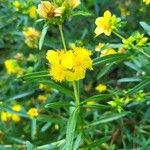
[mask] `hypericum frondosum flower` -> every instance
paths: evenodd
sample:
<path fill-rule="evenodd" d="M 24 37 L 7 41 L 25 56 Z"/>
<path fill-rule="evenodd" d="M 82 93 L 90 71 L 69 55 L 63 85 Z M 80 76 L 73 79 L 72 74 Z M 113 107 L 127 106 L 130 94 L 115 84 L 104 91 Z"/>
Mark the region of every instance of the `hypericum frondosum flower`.
<path fill-rule="evenodd" d="M 38 116 L 39 115 L 38 110 L 37 108 L 30 108 L 27 113 L 30 118 L 33 118 Z"/>
<path fill-rule="evenodd" d="M 95 30 L 95 32 L 96 36 L 97 36 L 103 33 L 108 36 L 110 35 L 112 31 L 116 28 L 117 24 L 119 21 L 119 20 L 116 16 L 111 14 L 109 10 L 108 10 L 104 12 L 104 16 L 102 17 L 98 17 L 95 22 L 96 26 L 97 26 Z"/>
<path fill-rule="evenodd" d="M 69 7 L 74 9 L 75 8 L 79 6 L 81 2 L 79 1 L 81 0 L 68 0 Z"/>
<path fill-rule="evenodd" d="M 150 0 L 143 0 L 143 3 L 144 1 L 146 5 L 150 4 Z"/>
<path fill-rule="evenodd" d="M 5 122 L 10 120 L 10 115 L 6 112 L 1 112 L 1 117 L 0 117 L 2 122 L 3 120 Z"/>
<path fill-rule="evenodd" d="M 55 51 L 53 50 L 48 50 L 47 55 L 46 57 L 51 65 L 50 72 L 50 74 L 55 81 L 57 81 L 61 82 L 66 80 L 67 81 L 73 81 L 83 79 L 85 76 L 86 70 L 88 69 L 92 70 L 92 61 L 90 57 L 91 56 L 91 52 L 88 50 L 84 48 L 78 47 L 74 47 L 73 49 L 68 51 L 60 50 Z"/>
<path fill-rule="evenodd" d="M 32 6 L 28 9 L 28 13 L 30 17 L 34 19 L 37 18 L 37 11 L 35 10 L 37 10 L 36 6 Z"/>
<path fill-rule="evenodd" d="M 61 16 L 64 10 L 64 7 L 57 7 L 48 1 L 41 1 L 41 4 L 38 5 L 38 7 L 37 11 L 41 17 L 48 19 L 55 17 Z"/>
<path fill-rule="evenodd" d="M 117 53 L 114 49 L 110 48 L 107 48 L 109 49 L 102 50 L 100 55 L 101 57 L 109 55 L 116 54 Z"/>
<path fill-rule="evenodd" d="M 12 109 L 13 111 L 20 112 L 22 108 L 22 106 L 18 104 L 14 105 L 13 104 Z"/>
<path fill-rule="evenodd" d="M 107 86 L 103 84 L 98 84 L 100 85 L 97 85 L 95 89 L 99 92 L 101 93 L 106 91 L 107 90 Z"/>
<path fill-rule="evenodd" d="M 26 43 L 28 47 L 33 48 L 37 48 L 38 41 L 40 37 L 40 32 L 35 29 L 31 27 L 27 27 L 29 28 L 26 28 L 23 32 L 25 39 L 25 43 Z"/>
<path fill-rule="evenodd" d="M 47 98 L 47 96 L 43 95 L 39 95 L 37 98 L 39 102 L 43 103 L 46 102 Z"/>
<path fill-rule="evenodd" d="M 6 70 L 8 74 L 22 74 L 23 73 L 23 69 L 19 66 L 18 62 L 14 59 L 9 59 L 4 62 Z"/>

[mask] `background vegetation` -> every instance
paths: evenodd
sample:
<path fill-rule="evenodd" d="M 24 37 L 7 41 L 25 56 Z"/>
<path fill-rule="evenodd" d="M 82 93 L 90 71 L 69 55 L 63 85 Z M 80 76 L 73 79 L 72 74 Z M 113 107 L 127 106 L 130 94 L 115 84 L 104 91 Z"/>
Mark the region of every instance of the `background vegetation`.
<path fill-rule="evenodd" d="M 26 1 L 22 0 L 17 1 L 11 0 L 0 0 L 0 112 L 1 116 L 0 127 L 0 149 L 5 150 L 26 149 L 30 150 L 34 149 L 43 150 L 67 149 L 64 145 L 69 138 L 74 140 L 69 142 L 72 144 L 72 149 L 91 150 L 103 149 L 106 150 L 116 150 L 121 149 L 128 150 L 132 149 L 139 150 L 146 150 L 150 149 L 150 104 L 149 100 L 150 96 L 149 90 L 150 80 L 149 73 L 150 75 L 150 49 L 149 38 L 146 46 L 144 44 L 143 49 L 146 55 L 142 53 L 137 49 L 125 50 L 125 55 L 121 54 L 99 57 L 100 53 L 95 51 L 96 47 L 99 43 L 105 43 L 108 48 L 118 49 L 122 47 L 122 40 L 113 34 L 110 36 L 101 35 L 96 38 L 94 33 L 95 27 L 95 19 L 103 14 L 107 9 L 117 16 L 120 16 L 125 23 L 124 27 L 118 32 L 127 38 L 132 34 L 139 32 L 144 34 L 148 39 L 150 34 L 150 5 L 146 5 L 142 0 L 88 0 L 82 1 L 81 5 L 77 8 L 78 14 L 69 18 L 69 21 L 65 21 L 63 25 L 64 34 L 68 47 L 79 46 L 83 46 L 91 50 L 93 54 L 92 58 L 100 57 L 95 63 L 98 63 L 94 67 L 94 71 L 88 71 L 85 79 L 79 82 L 82 108 L 81 113 L 82 118 L 75 114 L 71 115 L 74 109 L 74 97 L 71 83 L 59 83 L 55 82 L 47 75 L 48 69 L 48 63 L 46 59 L 46 53 L 48 49 L 62 49 L 61 37 L 57 25 L 50 25 L 43 42 L 42 50 L 39 50 L 38 43 L 44 24 L 36 11 L 38 5 L 41 0 L 30 0 Z M 25 32 L 30 27 L 35 28 L 38 32 L 35 40 L 27 39 Z M 17 70 L 15 74 L 9 73 L 6 67 L 6 61 L 10 59 L 14 61 L 13 70 Z M 100 90 L 95 90 L 98 84 L 106 85 Z M 38 114 L 34 111 L 30 113 L 31 108 L 38 110 Z M 67 126 L 68 118 L 70 119 Z M 17 109 L 20 105 L 21 109 Z M 78 123 L 74 122 L 78 119 Z M 77 124 L 76 128 L 73 124 Z"/>

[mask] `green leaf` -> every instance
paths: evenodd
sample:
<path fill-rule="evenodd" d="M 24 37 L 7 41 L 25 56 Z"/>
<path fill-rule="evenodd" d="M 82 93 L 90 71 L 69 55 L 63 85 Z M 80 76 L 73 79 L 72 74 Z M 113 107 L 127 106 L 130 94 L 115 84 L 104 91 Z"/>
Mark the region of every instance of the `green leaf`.
<path fill-rule="evenodd" d="M 8 97 L 6 101 L 11 101 L 23 98 L 28 96 L 34 94 L 35 90 L 30 90 L 32 91 L 29 91 L 21 93 L 18 94 L 9 98 Z"/>
<path fill-rule="evenodd" d="M 105 65 L 100 71 L 97 76 L 97 80 L 98 80 L 108 73 L 108 71 L 109 73 L 114 65 L 114 63 L 110 63 L 112 64 Z"/>
<path fill-rule="evenodd" d="M 39 42 L 39 48 L 41 51 L 44 41 L 45 37 L 49 27 L 47 24 L 45 24 L 42 30 L 41 36 Z"/>
<path fill-rule="evenodd" d="M 49 74 L 47 74 L 47 71 L 42 71 L 40 72 L 36 72 L 24 75 L 19 78 L 23 78 L 21 79 L 26 80 L 36 81 L 37 83 L 41 83 L 49 85 L 50 87 L 55 89 L 65 94 L 66 95 L 71 97 L 74 98 L 74 95 L 72 91 L 64 87 L 63 87 L 60 85 L 49 79 L 47 80 L 44 79 L 40 80 L 38 79 L 41 78 L 49 77 Z"/>
<path fill-rule="evenodd" d="M 56 150 L 60 148 L 58 147 L 61 147 L 65 142 L 64 138 L 63 140 L 58 141 L 53 143 L 48 144 L 36 147 L 36 150 L 52 150 L 56 149 Z"/>
<path fill-rule="evenodd" d="M 140 71 L 142 69 L 140 67 L 135 64 L 131 62 L 124 62 L 125 65 L 136 71 Z"/>
<path fill-rule="evenodd" d="M 109 141 L 111 137 L 107 136 L 105 136 L 105 137 L 95 141 L 80 149 L 81 150 L 87 150 L 91 149 L 91 150 L 96 147 L 99 147 L 100 145 Z"/>
<path fill-rule="evenodd" d="M 140 83 L 131 89 L 129 91 L 127 94 L 132 94 L 144 89 L 146 87 L 150 84 L 150 79 L 146 79 L 144 80 Z"/>
<path fill-rule="evenodd" d="M 72 17 L 77 16 L 91 16 L 93 14 L 88 12 L 82 11 L 75 11 L 77 12 L 73 12 L 71 15 Z"/>
<path fill-rule="evenodd" d="M 82 133 L 78 134 L 78 135 L 74 143 L 73 150 L 78 150 L 82 141 Z"/>
<path fill-rule="evenodd" d="M 19 77 L 17 78 L 20 79 L 21 78 L 25 80 L 28 78 L 32 78 L 34 75 L 34 77 L 38 76 L 42 75 L 41 76 L 49 74 L 48 73 L 48 71 L 42 71 L 38 72 L 35 72 L 26 74 Z"/>
<path fill-rule="evenodd" d="M 128 54 L 112 54 L 114 55 L 109 55 L 102 57 L 95 58 L 93 61 L 93 66 L 97 66 L 103 64 L 111 63 L 123 60 L 129 58 L 130 55 Z"/>
<path fill-rule="evenodd" d="M 107 43 L 104 47 L 104 49 L 109 48 L 115 48 L 113 49 L 118 48 L 122 48 L 123 46 L 123 44 L 119 44 L 121 43 L 117 44 Z"/>
<path fill-rule="evenodd" d="M 91 105 L 83 105 L 82 107 L 96 109 L 105 110 L 111 108 L 111 107 L 107 105 L 97 104 L 93 104 Z"/>
<path fill-rule="evenodd" d="M 119 83 L 124 82 L 140 82 L 142 80 L 140 78 L 134 77 L 129 77 L 127 78 L 123 78 L 118 80 L 118 82 L 121 82 Z"/>
<path fill-rule="evenodd" d="M 141 20 L 140 24 L 145 31 L 146 31 L 149 36 L 150 34 L 150 25 L 149 25 L 146 23 L 142 21 Z"/>
<path fill-rule="evenodd" d="M 27 77 L 24 77 L 24 80 L 32 80 L 36 79 L 49 77 L 50 79 L 50 74 L 43 74 L 39 75 L 35 75 Z"/>
<path fill-rule="evenodd" d="M 26 146 L 27 150 L 34 150 L 34 146 L 28 141 L 26 141 Z"/>
<path fill-rule="evenodd" d="M 72 112 L 72 114 L 69 119 L 67 125 L 66 140 L 65 149 L 72 150 L 72 149 L 74 145 L 75 131 L 77 124 L 79 113 L 79 112 L 78 108 L 74 108 L 76 109 Z"/>
<path fill-rule="evenodd" d="M 73 99 L 74 97 L 73 92 L 70 90 L 54 82 L 50 80 L 41 80 L 36 82 L 46 84 L 48 85 L 52 88 L 56 89 L 61 92 L 68 96 L 72 97 Z"/>
<path fill-rule="evenodd" d="M 57 115 L 57 117 L 55 114 L 55 118 L 53 115 L 42 115 L 44 114 L 40 115 L 37 117 L 36 116 L 36 120 L 43 122 L 52 122 L 50 123 L 54 122 L 53 123 L 61 124 L 65 124 L 67 120 L 67 119 L 61 116 Z"/>
<path fill-rule="evenodd" d="M 37 126 L 36 119 L 32 119 L 31 122 L 31 139 L 34 140 L 36 136 L 36 130 Z"/>
<path fill-rule="evenodd" d="M 65 102 L 66 103 L 62 102 L 52 102 L 54 103 L 49 103 L 45 105 L 45 108 L 53 108 L 57 109 L 63 107 L 69 107 L 74 106 L 69 103 Z"/>
<path fill-rule="evenodd" d="M 101 94 L 95 95 L 91 97 L 88 98 L 82 102 L 80 103 L 82 104 L 87 103 L 89 101 L 101 101 L 107 98 L 114 96 L 116 93 L 117 95 L 117 91 L 111 94 Z"/>
<path fill-rule="evenodd" d="M 106 116 L 102 116 L 104 117 L 99 119 L 101 120 L 93 122 L 90 124 L 84 127 L 86 127 L 86 128 L 95 126 L 101 124 L 112 122 L 112 121 L 117 120 L 129 114 L 129 112 L 124 112 L 120 113 L 117 113 Z"/>

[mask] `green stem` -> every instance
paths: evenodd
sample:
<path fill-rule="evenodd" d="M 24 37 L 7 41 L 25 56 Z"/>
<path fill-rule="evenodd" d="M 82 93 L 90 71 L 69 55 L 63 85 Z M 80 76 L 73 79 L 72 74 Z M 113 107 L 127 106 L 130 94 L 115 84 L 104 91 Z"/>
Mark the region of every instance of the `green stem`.
<path fill-rule="evenodd" d="M 140 52 L 149 58 L 150 58 L 150 55 L 149 55 L 142 50 L 139 50 Z"/>
<path fill-rule="evenodd" d="M 59 29 L 60 33 L 63 46 L 65 51 L 67 51 L 66 44 L 65 45 L 65 40 L 63 32 L 62 25 L 59 24 L 58 27 L 59 25 Z"/>
<path fill-rule="evenodd" d="M 121 35 L 115 31 L 113 31 L 114 34 L 122 40 L 126 39 Z"/>
<path fill-rule="evenodd" d="M 77 85 L 75 81 L 73 83 L 74 94 L 76 102 L 76 105 L 79 106 L 80 104 L 80 97 L 78 91 Z"/>

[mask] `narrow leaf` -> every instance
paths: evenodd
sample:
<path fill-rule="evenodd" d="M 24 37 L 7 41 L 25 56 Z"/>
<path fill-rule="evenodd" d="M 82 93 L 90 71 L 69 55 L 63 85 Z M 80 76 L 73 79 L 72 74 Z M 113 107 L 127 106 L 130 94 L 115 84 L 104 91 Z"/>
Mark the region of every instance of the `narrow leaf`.
<path fill-rule="evenodd" d="M 46 103 L 45 108 L 53 108 L 57 109 L 63 107 L 68 107 L 73 106 L 69 103 L 65 102 L 66 103 L 62 102 L 54 102 L 52 103 L 47 104 Z"/>
<path fill-rule="evenodd" d="M 149 85 L 150 85 L 150 79 L 146 79 L 144 80 L 140 83 L 134 87 L 130 90 L 129 91 L 127 94 L 132 94 L 144 89 L 146 87 Z"/>
<path fill-rule="evenodd" d="M 81 150 L 87 150 L 95 148 L 95 147 L 99 146 L 104 143 L 108 142 L 108 140 L 112 137 L 107 136 L 105 137 L 95 141 L 80 149 Z"/>
<path fill-rule="evenodd" d="M 44 25 L 43 29 L 42 30 L 41 36 L 39 42 L 39 48 L 41 51 L 44 41 L 45 37 L 49 27 L 48 25 Z"/>
<path fill-rule="evenodd" d="M 111 63 L 123 60 L 129 58 L 130 55 L 126 54 L 114 54 L 112 55 L 105 56 L 103 57 L 95 58 L 94 61 L 93 66 L 95 66 L 103 64 Z"/>
<path fill-rule="evenodd" d="M 140 24 L 145 31 L 146 31 L 149 36 L 150 34 L 150 25 L 149 25 L 146 23 L 142 21 L 141 20 Z"/>
<path fill-rule="evenodd" d="M 77 107 L 73 112 L 68 121 L 67 127 L 66 138 L 66 142 L 65 147 L 69 150 L 71 150 L 72 149 L 74 145 L 75 131 L 78 119 L 79 111 Z"/>
<path fill-rule="evenodd" d="M 140 82 L 142 80 L 140 78 L 134 77 L 129 77 L 127 78 L 123 78 L 118 80 L 118 82 L 121 82 L 119 83 L 124 82 Z"/>
<path fill-rule="evenodd" d="M 86 127 L 90 127 L 95 126 L 101 124 L 112 122 L 112 121 L 117 120 L 129 114 L 129 112 L 123 112 L 121 113 L 113 114 L 106 116 L 103 118 L 102 118 L 98 121 L 96 121 L 86 126 Z"/>

